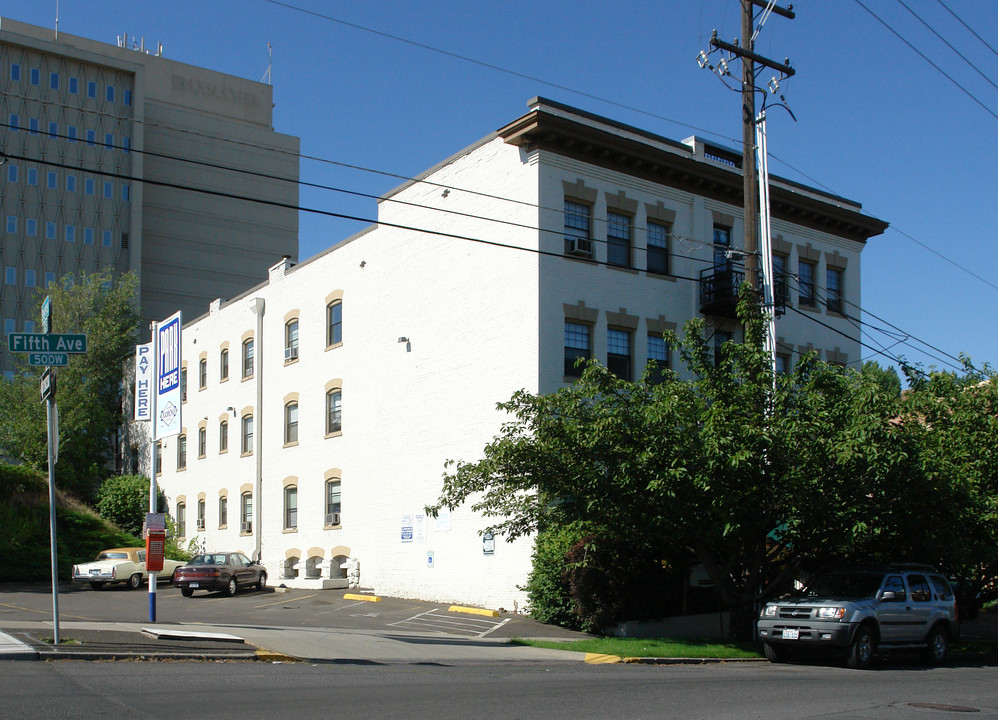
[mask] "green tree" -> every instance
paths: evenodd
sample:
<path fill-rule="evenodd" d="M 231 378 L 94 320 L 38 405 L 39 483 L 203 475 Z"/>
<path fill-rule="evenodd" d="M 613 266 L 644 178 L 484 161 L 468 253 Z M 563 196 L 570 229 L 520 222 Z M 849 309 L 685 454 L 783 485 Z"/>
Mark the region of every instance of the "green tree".
<path fill-rule="evenodd" d="M 108 477 L 101 485 L 97 493 L 97 510 L 103 518 L 112 522 L 124 530 L 140 537 L 144 522 L 149 511 L 149 479 L 142 475 L 122 475 Z M 166 500 L 161 490 L 158 491 L 158 512 L 166 512 Z"/>
<path fill-rule="evenodd" d="M 123 421 L 120 394 L 124 363 L 133 350 L 140 315 L 135 303 L 137 281 L 134 273 L 125 273 L 116 282 L 110 269 L 93 274 L 67 277 L 38 294 L 38 307 L 44 293 L 52 297 L 53 333 L 86 333 L 88 349 L 85 354 L 71 355 L 68 367 L 57 369 L 57 397 L 60 437 L 56 479 L 58 486 L 74 491 L 85 499 L 92 499 L 112 457 L 112 438 Z M 45 406 L 39 402 L 38 391 L 41 368 L 30 368 L 25 364 L 18 368 L 13 379 L 0 380 L 0 453 L 41 469 L 47 467 L 47 436 Z M 19 360 L 26 363 L 26 356 L 18 355 Z"/>
<path fill-rule="evenodd" d="M 848 558 L 932 560 L 944 533 L 921 532 L 937 503 L 950 502 L 949 514 L 957 515 L 966 509 L 966 496 L 923 470 L 922 448 L 930 429 L 922 422 L 905 422 L 904 399 L 882 371 L 847 371 L 805 356 L 790 375 L 774 377 L 763 343 L 763 320 L 755 304 L 745 297 L 739 309 L 745 328 L 745 341 L 725 343 L 716 354 L 702 320 L 689 323 L 682 338 L 667 337 L 681 352 L 689 380 L 669 371 L 660 383 L 623 381 L 592 362 L 578 383 L 546 396 L 520 392 L 498 407 L 510 417 L 477 462 L 449 462 L 440 499 L 427 512 L 468 503 L 487 518 L 493 532 L 511 538 L 576 523 L 587 529 L 591 546 L 619 556 L 624 547 L 635 557 L 681 562 L 685 552 L 704 565 L 723 604 L 742 615 L 732 626 L 737 633 L 748 632 L 752 604 L 783 588 L 800 567 L 814 569 Z"/>

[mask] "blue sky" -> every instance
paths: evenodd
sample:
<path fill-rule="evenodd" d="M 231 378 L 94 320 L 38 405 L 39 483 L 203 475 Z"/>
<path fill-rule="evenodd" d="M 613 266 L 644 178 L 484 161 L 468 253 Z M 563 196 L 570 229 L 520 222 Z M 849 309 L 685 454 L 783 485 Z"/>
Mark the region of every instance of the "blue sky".
<path fill-rule="evenodd" d="M 557 0 L 440 0 L 431 4 L 402 1 L 266 0 L 60 0 L 59 31 L 112 43 L 122 34 L 145 39 L 147 47 L 163 43 L 166 57 L 260 81 L 268 67 L 267 42 L 272 44 L 276 130 L 301 137 L 302 164 L 301 180 L 380 196 L 401 182 L 386 175 L 345 168 L 350 165 L 406 176 L 415 175 L 524 113 L 528 99 L 541 95 L 678 140 L 694 134 L 740 149 L 739 97 L 694 61 L 716 27 L 722 40 L 740 35 L 739 0 L 638 0 L 615 3 Z M 889 365 L 877 347 L 926 367 L 951 368 L 958 353 L 967 353 L 977 365 L 998 362 L 998 335 L 988 321 L 998 298 L 998 223 L 988 217 L 998 208 L 998 1 L 982 0 L 796 0 L 794 21 L 773 15 L 759 34 L 756 51 L 777 61 L 788 57 L 797 74 L 781 88 L 798 121 L 778 110 L 769 115 L 770 172 L 861 202 L 865 211 L 892 224 L 884 235 L 871 239 L 863 253 L 864 356 Z M 302 212 L 300 256 L 306 259 L 366 225 Z M 302 189 L 302 206 L 374 219 L 374 199 L 324 190 Z M 0 16 L 54 28 L 57 0 L 0 1 Z"/>

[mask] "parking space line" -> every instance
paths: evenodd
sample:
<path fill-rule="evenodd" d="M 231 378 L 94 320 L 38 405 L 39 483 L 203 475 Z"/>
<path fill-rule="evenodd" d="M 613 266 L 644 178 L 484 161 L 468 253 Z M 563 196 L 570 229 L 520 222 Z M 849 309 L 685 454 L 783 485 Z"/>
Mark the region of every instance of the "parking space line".
<path fill-rule="evenodd" d="M 277 602 L 270 603 L 254 606 L 254 609 L 262 608 L 277 605 L 285 604 L 291 600 L 289 599 L 285 599 Z M 316 596 L 319 593 L 313 593 L 313 594 L 300 597 L 294 599 L 294 601 L 298 601 Z"/>
<path fill-rule="evenodd" d="M 456 634 L 466 634 L 473 637 L 484 637 L 498 629 L 509 622 L 509 617 L 497 623 L 490 620 L 461 616 L 457 617 L 439 614 L 438 609 L 434 608 L 430 610 L 410 617 L 404 620 L 389 624 L 389 626 L 404 627 L 411 627 L 421 629 L 429 629 Z"/>

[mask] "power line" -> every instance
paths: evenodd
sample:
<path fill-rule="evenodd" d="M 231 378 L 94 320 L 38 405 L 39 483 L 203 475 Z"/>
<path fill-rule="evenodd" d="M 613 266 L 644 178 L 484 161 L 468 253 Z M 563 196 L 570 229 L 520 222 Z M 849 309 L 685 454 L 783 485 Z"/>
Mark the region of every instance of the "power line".
<path fill-rule="evenodd" d="M 936 0 L 944 8 L 959 22 L 969 31 L 984 45 L 994 54 L 998 57 L 998 51 L 983 38 L 968 24 L 961 18 L 942 0 Z"/>

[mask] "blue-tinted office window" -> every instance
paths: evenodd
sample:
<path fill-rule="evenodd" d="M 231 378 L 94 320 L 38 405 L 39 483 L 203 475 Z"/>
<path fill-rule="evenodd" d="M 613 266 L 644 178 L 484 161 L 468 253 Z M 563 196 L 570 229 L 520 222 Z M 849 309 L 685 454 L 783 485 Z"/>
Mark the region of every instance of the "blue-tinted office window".
<path fill-rule="evenodd" d="M 50 189 L 57 189 L 57 174 L 53 171 L 49 171 L 47 174 L 47 187 Z"/>
<path fill-rule="evenodd" d="M 75 242 L 75 225 L 66 225 L 65 230 L 65 242 Z"/>
<path fill-rule="evenodd" d="M 45 287 L 49 287 L 55 283 L 55 274 L 51 272 L 45 272 Z"/>
<path fill-rule="evenodd" d="M 28 179 L 28 185 L 35 186 L 38 184 L 38 172 L 36 168 L 29 168 L 27 173 Z"/>
<path fill-rule="evenodd" d="M 129 185 L 123 183 L 121 190 L 122 200 L 126 202 L 130 201 L 130 190 Z"/>
<path fill-rule="evenodd" d="M 69 77 L 69 92 L 72 94 L 78 94 L 78 78 L 74 77 Z"/>
<path fill-rule="evenodd" d="M 94 145 L 95 141 L 95 130 L 86 130 L 86 140 L 89 145 Z"/>
<path fill-rule="evenodd" d="M 102 236 L 102 245 L 105 247 L 111 247 L 112 243 L 112 238 L 111 231 L 104 230 Z"/>
<path fill-rule="evenodd" d="M 39 122 L 37 118 L 29 118 L 29 133 L 34 135 L 38 134 L 39 130 Z"/>
<path fill-rule="evenodd" d="M 25 287 L 35 287 L 36 283 L 36 271 L 32 269 L 25 269 Z M 28 333 L 33 331 L 25 329 Z M 28 323 L 26 323 L 26 329 L 27 327 Z"/>
<path fill-rule="evenodd" d="M 126 88 L 123 92 L 123 103 L 127 106 L 131 106 L 132 102 L 132 91 Z"/>
<path fill-rule="evenodd" d="M 106 102 L 114 102 L 115 93 L 115 89 L 113 85 L 107 85 L 106 88 Z"/>
<path fill-rule="evenodd" d="M 84 235 L 84 244 L 89 245 L 94 245 L 94 229 L 89 227 L 85 228 Z"/>
<path fill-rule="evenodd" d="M 24 331 L 27 333 L 34 333 L 35 325 L 33 321 L 27 320 L 26 319 L 24 327 Z"/>
<path fill-rule="evenodd" d="M 95 191 L 95 184 L 93 178 L 85 178 L 85 194 L 89 196 L 93 196 Z"/>
<path fill-rule="evenodd" d="M 10 79 L 13 81 L 20 81 L 20 65 L 16 63 L 12 63 L 10 69 Z"/>
<path fill-rule="evenodd" d="M 105 133 L 105 141 L 104 143 L 106 148 L 112 148 L 114 143 L 114 136 L 110 133 Z"/>
<path fill-rule="evenodd" d="M 70 193 L 76 193 L 76 179 L 75 175 L 66 175 L 66 191 Z"/>
<path fill-rule="evenodd" d="M 87 89 L 87 93 L 88 97 L 92 98 L 96 98 L 97 92 L 97 87 L 96 82 L 92 81 L 88 81 Z"/>
<path fill-rule="evenodd" d="M 58 73 L 52 72 L 50 75 L 50 89 L 57 90 L 59 89 L 59 77 Z"/>
<path fill-rule="evenodd" d="M 104 186 L 104 197 L 108 199 L 113 199 L 113 184 L 109 181 L 105 181 Z"/>
<path fill-rule="evenodd" d="M 30 68 L 30 84 L 36 86 L 40 85 L 40 73 L 39 69 L 35 68 Z"/>
<path fill-rule="evenodd" d="M 6 284 L 11 285 L 16 284 L 16 268 L 8 266 L 5 270 L 5 280 Z"/>
<path fill-rule="evenodd" d="M 59 134 L 58 122 L 49 122 L 48 128 L 48 132 L 49 136 L 54 137 Z"/>
<path fill-rule="evenodd" d="M 26 221 L 26 235 L 29 237 L 37 237 L 37 220 L 33 218 L 27 218 Z"/>
<path fill-rule="evenodd" d="M 122 144 L 123 149 L 126 154 L 130 151 L 130 138 L 126 136 L 127 137 L 123 137 Z"/>
<path fill-rule="evenodd" d="M 16 114 L 10 114 L 9 119 L 9 125 L 11 129 L 15 131 L 19 129 L 19 116 Z"/>
<path fill-rule="evenodd" d="M 70 142 L 76 142 L 77 138 L 77 126 L 69 126 L 67 132 Z"/>
<path fill-rule="evenodd" d="M 17 182 L 18 178 L 18 166 L 15 164 L 10 164 L 8 167 L 8 182 Z"/>
<path fill-rule="evenodd" d="M 12 215 L 8 215 L 7 218 L 6 229 L 8 233 L 17 233 L 17 217 Z"/>
<path fill-rule="evenodd" d="M 56 236 L 56 226 L 55 222 L 49 221 L 46 224 L 46 239 L 54 240 Z"/>

